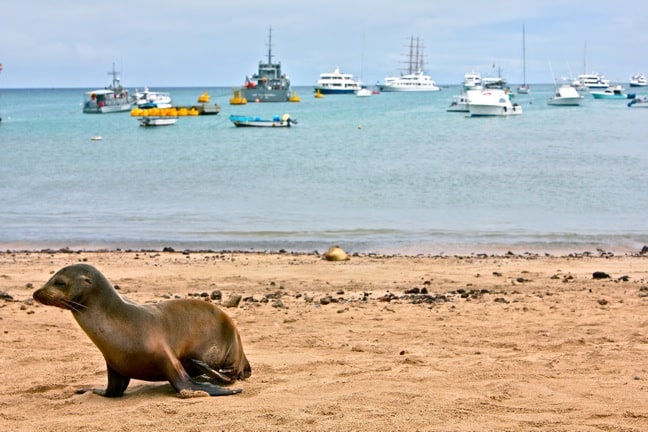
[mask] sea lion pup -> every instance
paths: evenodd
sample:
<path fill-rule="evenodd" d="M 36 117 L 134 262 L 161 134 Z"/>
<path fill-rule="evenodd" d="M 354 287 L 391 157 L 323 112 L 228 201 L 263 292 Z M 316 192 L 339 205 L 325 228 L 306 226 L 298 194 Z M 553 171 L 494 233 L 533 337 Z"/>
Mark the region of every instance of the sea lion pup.
<path fill-rule="evenodd" d="M 323 258 L 329 261 L 345 261 L 351 259 L 348 255 L 343 249 L 336 245 L 331 247 L 324 253 Z"/>
<path fill-rule="evenodd" d="M 229 395 L 239 393 L 241 389 L 228 389 L 217 386 L 212 381 L 226 385 L 251 376 L 251 367 L 244 353 L 240 336 L 232 320 L 216 306 L 206 301 L 183 299 L 166 301 L 155 304 L 137 304 L 121 296 L 97 268 L 84 264 L 77 264 L 62 268 L 41 288 L 34 292 L 33 298 L 42 304 L 54 306 L 71 311 L 77 322 L 103 354 L 107 366 L 108 380 L 107 389 L 91 389 L 97 394 L 108 397 L 122 396 L 131 378 L 148 381 L 168 381 L 178 393 L 184 390 L 205 392 L 212 396 Z M 205 380 L 198 381 L 193 378 L 205 374 L 212 382 Z M 89 389 L 77 391 L 82 393 Z"/>

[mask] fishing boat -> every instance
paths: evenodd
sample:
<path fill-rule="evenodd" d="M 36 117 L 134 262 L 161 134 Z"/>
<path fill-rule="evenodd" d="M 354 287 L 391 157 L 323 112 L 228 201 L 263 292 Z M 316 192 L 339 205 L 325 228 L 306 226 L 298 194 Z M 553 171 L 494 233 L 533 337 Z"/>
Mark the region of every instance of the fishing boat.
<path fill-rule="evenodd" d="M 471 93 L 469 96 L 468 105 L 470 116 L 474 117 L 479 116 L 501 116 L 518 115 L 522 114 L 522 107 L 511 102 L 509 92 L 501 89 L 484 89 L 483 91 Z"/>
<path fill-rule="evenodd" d="M 315 88 L 315 92 L 319 92 L 321 94 L 353 94 L 362 88 L 362 84 L 359 80 L 355 79 L 353 75 L 348 73 L 341 73 L 338 66 L 333 72 L 322 73 L 317 81 Z"/>
<path fill-rule="evenodd" d="M 177 121 L 179 117 L 155 116 L 146 116 L 139 118 L 140 126 L 144 127 L 159 126 L 163 126 L 174 125 Z"/>
<path fill-rule="evenodd" d="M 574 87 L 569 84 L 563 84 L 556 88 L 552 97 L 548 101 L 548 105 L 561 106 L 580 106 L 583 97 Z"/>
<path fill-rule="evenodd" d="M 258 117 L 235 115 L 230 115 L 230 121 L 237 127 L 269 127 L 273 128 L 284 127 L 290 127 L 295 124 L 297 124 L 297 121 L 291 118 L 289 114 L 285 114 L 282 116 L 275 115 L 272 119 L 263 119 Z"/>
<path fill-rule="evenodd" d="M 267 62 L 260 61 L 258 67 L 258 71 L 250 77 L 246 77 L 245 85 L 242 88 L 242 97 L 248 101 L 261 102 L 288 102 L 291 94 L 291 86 L 289 77 L 281 72 L 281 62 L 273 63 L 272 46 L 272 28 L 269 28 L 269 36 Z"/>
<path fill-rule="evenodd" d="M 115 69 L 115 64 L 113 63 L 112 71 L 108 73 L 113 76 L 112 83 L 107 88 L 88 91 L 84 94 L 83 113 L 109 113 L 130 111 L 134 101 L 134 97 L 125 89 L 121 86 L 119 74 Z"/>
<path fill-rule="evenodd" d="M 431 92 L 440 91 L 440 87 L 436 86 L 435 81 L 428 75 L 424 73 L 424 67 L 423 46 L 421 40 L 412 36 L 410 41 L 407 67 L 404 74 L 397 76 L 391 76 L 385 77 L 384 82 L 378 85 L 379 91 L 390 92 Z"/>
<path fill-rule="evenodd" d="M 529 94 L 530 92 L 530 87 L 526 82 L 526 64 L 525 31 L 525 27 L 523 24 L 523 34 L 522 32 L 523 40 L 523 83 L 522 85 L 518 87 L 517 92 L 520 94 Z"/>
<path fill-rule="evenodd" d="M 610 86 L 601 91 L 602 90 L 594 91 L 590 92 L 592 96 L 596 99 L 625 99 L 629 98 L 621 85 L 613 85 L 615 86 Z M 630 98 L 633 98 L 632 94 Z"/>
<path fill-rule="evenodd" d="M 162 92 L 150 91 L 146 86 L 142 92 L 136 90 L 135 95 L 135 104 L 140 108 L 168 108 L 172 106 L 172 99 L 169 92 Z"/>

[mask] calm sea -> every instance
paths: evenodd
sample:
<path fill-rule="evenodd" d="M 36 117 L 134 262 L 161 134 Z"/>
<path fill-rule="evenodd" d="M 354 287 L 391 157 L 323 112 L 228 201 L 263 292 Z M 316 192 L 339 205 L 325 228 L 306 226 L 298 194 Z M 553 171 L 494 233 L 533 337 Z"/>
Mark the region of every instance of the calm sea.
<path fill-rule="evenodd" d="M 151 90 L 170 91 L 176 104 L 193 104 L 205 89 L 222 108 L 220 115 L 181 118 L 174 127 L 142 128 L 129 113 L 97 115 L 81 114 L 83 89 L 0 90 L 0 248 L 145 248 L 208 249 L 322 251 L 336 243 L 351 252 L 427 254 L 510 250 L 520 252 L 607 250 L 638 251 L 648 243 L 648 110 L 627 108 L 625 101 L 585 99 L 582 107 L 548 107 L 552 86 L 534 86 L 532 94 L 515 96 L 524 109 L 523 116 L 503 118 L 472 118 L 445 110 L 459 90 L 454 86 L 432 94 L 385 93 L 367 98 L 336 96 L 314 99 L 311 88 L 297 88 L 301 103 L 229 105 L 230 88 L 156 88 Z M 263 117 L 290 113 L 300 124 L 290 129 L 237 129 L 228 121 L 229 114 L 248 114 Z M 89 139 L 99 134 L 101 142 Z"/>

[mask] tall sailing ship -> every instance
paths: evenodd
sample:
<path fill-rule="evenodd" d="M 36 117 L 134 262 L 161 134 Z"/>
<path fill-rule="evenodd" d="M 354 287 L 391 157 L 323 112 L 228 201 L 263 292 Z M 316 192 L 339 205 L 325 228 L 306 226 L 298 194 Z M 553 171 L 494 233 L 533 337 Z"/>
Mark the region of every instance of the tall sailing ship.
<path fill-rule="evenodd" d="M 391 76 L 385 77 L 384 82 L 378 86 L 381 91 L 388 92 L 422 92 L 439 91 L 440 89 L 432 78 L 424 73 L 423 45 L 419 38 L 412 37 L 410 42 L 406 73 L 399 76 Z"/>
<path fill-rule="evenodd" d="M 291 94 L 290 81 L 288 76 L 281 71 L 281 62 L 273 63 L 272 58 L 272 27 L 269 31 L 267 62 L 259 61 L 258 71 L 250 77 L 246 77 L 245 85 L 241 88 L 244 98 L 251 102 L 288 102 Z"/>

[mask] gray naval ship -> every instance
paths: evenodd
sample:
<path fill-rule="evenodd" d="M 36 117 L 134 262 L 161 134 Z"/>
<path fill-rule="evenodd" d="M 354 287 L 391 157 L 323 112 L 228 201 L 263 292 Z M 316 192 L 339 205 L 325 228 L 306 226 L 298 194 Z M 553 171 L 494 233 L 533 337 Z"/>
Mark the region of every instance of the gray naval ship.
<path fill-rule="evenodd" d="M 291 94 L 290 84 L 290 80 L 287 75 L 281 73 L 281 62 L 275 63 L 272 62 L 272 27 L 269 30 L 268 55 L 267 62 L 259 61 L 258 72 L 249 77 L 246 77 L 246 82 L 242 89 L 244 97 L 250 102 L 287 102 Z"/>

